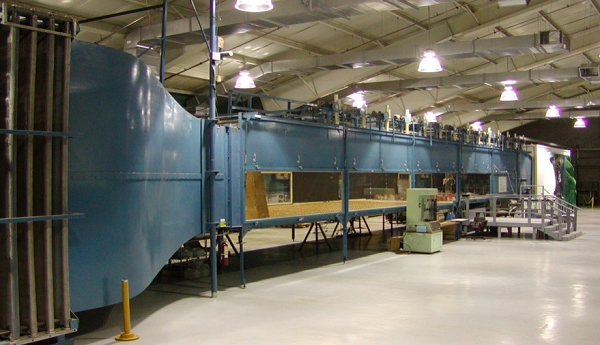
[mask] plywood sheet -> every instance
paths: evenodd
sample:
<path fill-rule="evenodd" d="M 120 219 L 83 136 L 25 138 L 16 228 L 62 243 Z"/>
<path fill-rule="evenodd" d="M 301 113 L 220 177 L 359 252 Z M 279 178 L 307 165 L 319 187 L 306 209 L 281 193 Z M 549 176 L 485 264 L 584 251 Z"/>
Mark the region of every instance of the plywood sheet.
<path fill-rule="evenodd" d="M 245 195 L 246 203 L 245 207 L 246 219 L 252 219 L 269 218 L 269 209 L 267 206 L 267 201 L 266 194 L 261 172 L 246 172 L 246 186 Z"/>

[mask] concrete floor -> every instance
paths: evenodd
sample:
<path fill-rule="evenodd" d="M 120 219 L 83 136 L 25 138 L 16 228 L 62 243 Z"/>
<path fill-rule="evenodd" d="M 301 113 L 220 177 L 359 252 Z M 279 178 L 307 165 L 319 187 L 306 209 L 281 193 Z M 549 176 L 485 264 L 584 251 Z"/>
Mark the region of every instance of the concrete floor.
<path fill-rule="evenodd" d="M 342 265 L 339 240 L 334 241 L 335 250 L 330 253 L 325 245 L 318 246 L 320 255 L 316 255 L 316 246 L 306 246 L 301 254 L 296 245 L 281 246 L 275 249 L 248 252 L 247 287 L 240 290 L 235 262 L 219 276 L 219 298 L 209 298 L 207 278 L 192 281 L 159 279 L 146 291 L 132 300 L 133 331 L 141 336 L 134 344 L 409 344 L 596 344 L 600 341 L 600 211 L 587 209 L 580 212 L 579 227 L 584 236 L 570 242 L 518 239 L 461 240 L 444 245 L 442 253 L 401 255 L 385 251 L 386 236 L 376 231 L 373 236 L 350 237 L 350 260 Z M 115 344 L 113 337 L 120 332 L 120 307 L 80 313 L 82 328 L 75 338 L 77 344 Z M 273 241 L 289 242 L 290 230 L 282 230 L 283 235 L 271 234 Z M 299 230 L 296 241 L 302 240 L 304 232 Z M 253 234 L 246 236 L 250 248 Z"/>

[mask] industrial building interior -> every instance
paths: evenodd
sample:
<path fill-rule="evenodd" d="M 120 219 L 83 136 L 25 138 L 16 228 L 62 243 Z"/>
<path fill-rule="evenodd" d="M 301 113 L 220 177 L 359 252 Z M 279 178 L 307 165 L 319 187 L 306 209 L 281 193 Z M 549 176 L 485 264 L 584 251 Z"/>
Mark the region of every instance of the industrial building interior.
<path fill-rule="evenodd" d="M 145 344 L 206 342 L 281 343 L 352 343 L 501 344 L 593 343 L 598 339 L 600 271 L 594 264 L 600 240 L 594 203 L 599 193 L 600 145 L 600 2 L 596 0 L 260 0 L 26 0 L 1 2 L 0 73 L 7 76 L 2 84 L 0 243 L 0 345 L 32 343 L 112 344 L 123 339 Z"/>

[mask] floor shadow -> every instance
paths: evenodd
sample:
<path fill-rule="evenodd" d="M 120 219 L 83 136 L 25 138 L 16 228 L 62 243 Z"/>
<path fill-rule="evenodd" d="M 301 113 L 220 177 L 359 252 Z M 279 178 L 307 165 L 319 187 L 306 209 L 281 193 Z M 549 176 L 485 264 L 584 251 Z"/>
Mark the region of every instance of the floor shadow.
<path fill-rule="evenodd" d="M 250 251 L 245 253 L 245 282 L 250 283 L 299 272 L 324 266 L 343 262 L 342 251 L 342 236 L 328 238 L 331 248 L 330 250 L 321 237 L 318 243 L 309 240 L 300 251 L 301 242 L 280 246 Z M 148 288 L 139 295 L 131 299 L 132 325 L 140 322 L 157 310 L 164 306 L 190 296 L 202 298 L 210 298 L 211 294 L 210 276 L 206 276 L 196 279 L 184 279 L 183 274 L 163 273 L 158 274 Z M 120 327 L 121 319 L 121 306 L 115 305 L 76 313 L 80 320 L 80 328 L 73 336 L 87 338 L 93 337 L 93 332 L 103 329 Z M 348 239 L 348 261 L 386 251 L 389 232 L 374 231 L 371 235 L 367 233 L 359 234 L 349 234 Z M 239 259 L 234 255 L 230 255 L 229 266 L 219 267 L 218 282 L 218 290 L 223 291 L 228 289 L 241 287 Z M 161 298 L 156 298 L 159 293 Z"/>

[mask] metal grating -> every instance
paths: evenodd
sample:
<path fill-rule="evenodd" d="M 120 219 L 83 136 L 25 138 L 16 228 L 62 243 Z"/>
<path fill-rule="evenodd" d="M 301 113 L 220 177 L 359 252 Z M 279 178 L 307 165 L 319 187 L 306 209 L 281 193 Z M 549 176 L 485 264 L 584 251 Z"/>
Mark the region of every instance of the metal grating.
<path fill-rule="evenodd" d="M 69 299 L 67 189 L 67 146 L 70 49 L 76 22 L 71 18 L 1 2 L 0 49 L 0 73 L 7 76 L 0 86 L 0 96 L 3 100 L 0 128 L 0 190 L 3 196 L 0 200 L 0 309 L 0 328 L 7 331 L 0 333 L 0 340 L 18 343 L 35 341 L 72 332 Z"/>

